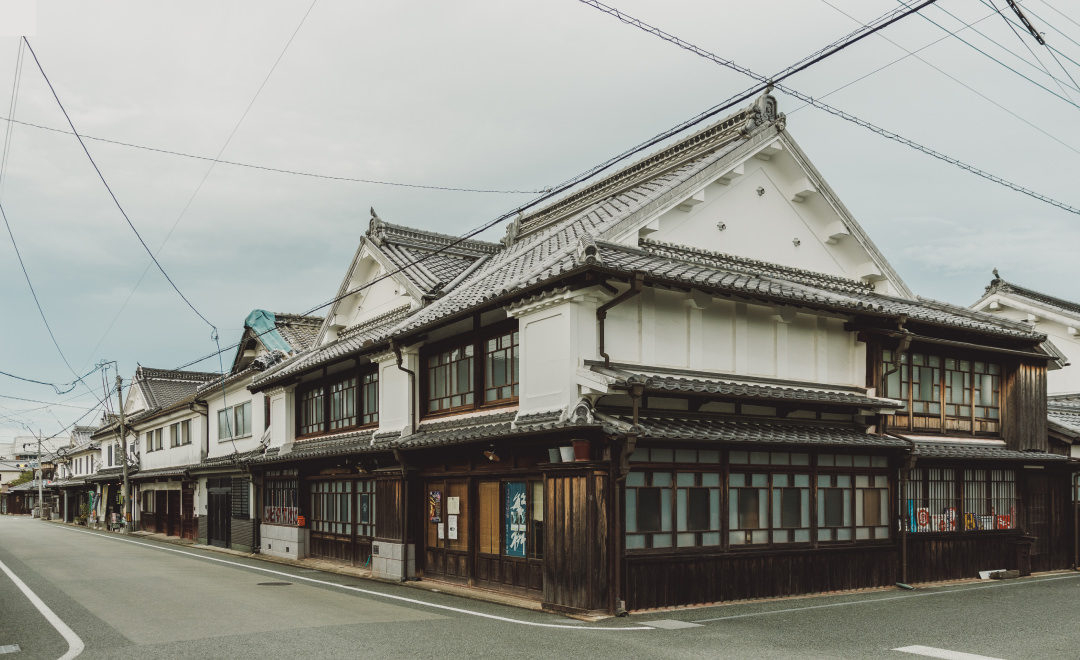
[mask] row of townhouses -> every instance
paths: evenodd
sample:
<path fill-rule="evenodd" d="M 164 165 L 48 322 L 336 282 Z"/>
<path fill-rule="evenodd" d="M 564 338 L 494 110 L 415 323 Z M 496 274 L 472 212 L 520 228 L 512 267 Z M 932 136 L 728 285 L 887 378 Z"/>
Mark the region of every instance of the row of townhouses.
<path fill-rule="evenodd" d="M 973 577 L 983 570 L 1048 571 L 1076 565 L 1075 493 L 1080 416 L 1080 371 L 1062 368 L 1079 355 L 1080 306 L 995 279 L 973 309 L 921 298 L 911 292 L 790 135 L 769 94 L 721 121 L 544 207 L 515 218 L 500 243 L 456 238 L 388 223 L 374 212 L 324 318 L 252 311 L 228 374 L 138 368 L 123 402 L 128 456 L 120 450 L 119 419 L 109 418 L 55 457 L 58 474 L 49 485 L 57 517 L 102 526 L 122 521 L 122 466 L 128 461 L 134 528 L 282 558 L 320 558 L 368 568 L 376 578 L 442 581 L 529 597 L 556 611 L 617 613 L 629 610 Z"/>

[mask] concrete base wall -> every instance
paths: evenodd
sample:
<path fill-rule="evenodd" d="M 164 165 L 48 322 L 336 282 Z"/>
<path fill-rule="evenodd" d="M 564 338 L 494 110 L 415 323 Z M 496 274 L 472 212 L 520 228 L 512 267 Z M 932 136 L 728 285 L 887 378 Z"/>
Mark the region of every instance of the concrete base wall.
<path fill-rule="evenodd" d="M 372 545 L 371 565 L 372 577 L 399 581 L 408 578 L 415 578 L 415 546 L 411 544 L 407 546 L 402 544 L 383 541 L 375 541 Z"/>
<path fill-rule="evenodd" d="M 261 524 L 260 529 L 261 544 L 260 552 L 267 555 L 293 559 L 301 559 L 307 557 L 309 531 L 305 528 L 273 525 Z"/>

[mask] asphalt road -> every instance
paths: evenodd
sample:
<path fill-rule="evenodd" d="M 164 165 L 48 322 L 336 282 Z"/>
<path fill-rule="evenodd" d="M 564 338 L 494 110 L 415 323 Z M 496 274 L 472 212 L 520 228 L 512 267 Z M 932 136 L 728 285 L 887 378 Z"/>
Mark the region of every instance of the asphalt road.
<path fill-rule="evenodd" d="M 1062 573 L 1017 580 L 967 583 L 909 591 L 889 590 L 645 613 L 593 623 L 389 584 L 38 521 L 23 517 L 0 516 L 0 660 L 78 658 L 462 658 L 858 658 L 977 657 L 1011 659 L 1080 657 L 1080 573 Z M 923 647 L 921 656 L 896 649 Z"/>

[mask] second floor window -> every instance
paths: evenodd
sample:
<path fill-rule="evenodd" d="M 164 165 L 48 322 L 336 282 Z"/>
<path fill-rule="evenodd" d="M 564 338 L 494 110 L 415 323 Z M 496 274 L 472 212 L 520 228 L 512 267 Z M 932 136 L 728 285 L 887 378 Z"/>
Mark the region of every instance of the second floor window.
<path fill-rule="evenodd" d="M 336 375 L 300 391 L 298 395 L 298 434 L 302 436 L 338 431 L 378 423 L 378 371 L 366 368 L 361 374 L 353 371 L 345 375 Z"/>
<path fill-rule="evenodd" d="M 163 429 L 160 428 L 147 432 L 146 437 L 146 451 L 149 452 L 160 450 L 163 448 Z M 110 464 L 113 462 L 110 458 Z"/>
<path fill-rule="evenodd" d="M 170 445 L 174 447 L 191 444 L 191 420 L 185 420 L 171 425 L 170 432 L 171 440 Z"/>
<path fill-rule="evenodd" d="M 218 435 L 219 441 L 251 435 L 252 431 L 251 422 L 251 401 L 223 409 L 218 411 Z"/>
<path fill-rule="evenodd" d="M 517 329 L 503 326 L 494 332 L 486 331 L 479 341 L 446 345 L 427 354 L 426 363 L 427 413 L 441 413 L 471 409 L 485 405 L 496 405 L 516 401 L 519 395 L 519 333 Z M 477 373 L 478 364 L 483 373 Z"/>
<path fill-rule="evenodd" d="M 999 432 L 1001 379 L 1002 372 L 1000 364 L 984 361 L 954 358 L 913 351 L 900 355 L 898 361 L 893 350 L 884 350 L 882 354 L 883 370 L 883 396 L 904 402 L 904 407 L 891 417 L 889 425 L 891 429 L 912 431 L 975 434 L 990 434 Z"/>

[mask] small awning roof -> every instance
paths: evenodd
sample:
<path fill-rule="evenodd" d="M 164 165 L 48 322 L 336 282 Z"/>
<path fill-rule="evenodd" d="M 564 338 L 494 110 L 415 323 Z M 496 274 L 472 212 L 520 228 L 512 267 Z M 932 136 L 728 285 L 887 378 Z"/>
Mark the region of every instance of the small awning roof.
<path fill-rule="evenodd" d="M 832 387 L 826 385 L 771 379 L 761 379 L 706 372 L 614 364 L 605 367 L 601 362 L 587 361 L 585 369 L 600 376 L 611 389 L 628 389 L 635 384 L 643 385 L 647 393 L 664 393 L 761 402 L 774 405 L 780 403 L 790 404 L 801 403 L 821 405 L 881 409 L 897 409 L 903 406 L 901 402 L 890 399 L 869 396 L 864 388 Z"/>

